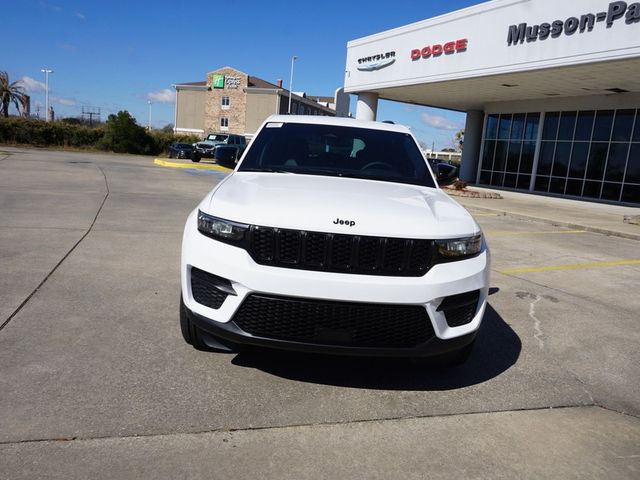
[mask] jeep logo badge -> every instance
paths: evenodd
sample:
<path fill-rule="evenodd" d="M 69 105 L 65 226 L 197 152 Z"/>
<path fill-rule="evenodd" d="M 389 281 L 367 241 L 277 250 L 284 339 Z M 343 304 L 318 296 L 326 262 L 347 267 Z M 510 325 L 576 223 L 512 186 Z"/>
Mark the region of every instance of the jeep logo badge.
<path fill-rule="evenodd" d="M 346 225 L 352 227 L 354 226 L 356 222 L 351 220 L 344 220 L 337 218 L 333 222 L 334 224 L 338 225 Z"/>

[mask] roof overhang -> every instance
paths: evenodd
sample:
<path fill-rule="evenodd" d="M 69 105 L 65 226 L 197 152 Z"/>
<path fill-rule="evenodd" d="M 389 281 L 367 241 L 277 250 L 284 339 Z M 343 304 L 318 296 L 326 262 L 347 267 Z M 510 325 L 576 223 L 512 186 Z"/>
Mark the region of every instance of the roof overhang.
<path fill-rule="evenodd" d="M 461 10 L 348 42 L 344 89 L 346 93 L 374 92 L 384 99 L 458 110 L 480 109 L 486 104 L 519 100 L 545 99 L 550 97 L 599 96 L 621 92 L 640 92 L 640 10 L 637 3 L 613 2 L 606 0 L 582 0 L 578 2 L 560 2 L 556 0 L 494 0 Z"/>
<path fill-rule="evenodd" d="M 376 93 L 382 99 L 462 111 L 482 109 L 488 103 L 591 95 L 613 95 L 629 92 L 640 92 L 640 58 L 585 64 L 455 80 L 372 89 L 367 91 Z"/>

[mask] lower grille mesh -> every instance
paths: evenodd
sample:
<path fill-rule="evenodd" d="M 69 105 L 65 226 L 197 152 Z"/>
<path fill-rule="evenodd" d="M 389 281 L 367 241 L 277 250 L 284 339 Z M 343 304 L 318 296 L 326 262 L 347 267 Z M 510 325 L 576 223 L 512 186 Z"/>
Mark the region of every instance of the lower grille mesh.
<path fill-rule="evenodd" d="M 224 302 L 228 295 L 215 287 L 215 280 L 217 277 L 197 268 L 193 267 L 191 269 L 191 287 L 193 296 L 196 302 L 211 308 L 214 309 L 218 309 Z"/>
<path fill-rule="evenodd" d="M 434 332 L 428 315 L 425 308 L 418 306 L 370 304 L 306 300 L 253 294 L 247 297 L 233 318 L 236 325 L 246 332 L 258 337 L 322 345 L 338 345 L 360 347 L 399 348 L 410 348 L 418 346 L 434 336 Z"/>
<path fill-rule="evenodd" d="M 437 310 L 444 313 L 447 323 L 450 327 L 454 327 L 464 325 L 470 323 L 475 315 L 479 299 L 479 290 L 472 291 L 447 297 L 443 300 Z"/>

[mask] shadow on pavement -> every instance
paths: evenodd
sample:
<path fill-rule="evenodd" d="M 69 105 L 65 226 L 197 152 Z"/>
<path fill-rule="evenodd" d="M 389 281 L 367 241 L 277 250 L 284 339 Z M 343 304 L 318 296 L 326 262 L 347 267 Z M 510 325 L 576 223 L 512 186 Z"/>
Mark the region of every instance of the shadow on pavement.
<path fill-rule="evenodd" d="M 521 341 L 517 335 L 491 306 L 487 305 L 484 320 L 478 336 L 474 350 L 468 361 L 462 366 L 450 368 L 439 366 L 436 362 L 414 361 L 406 359 L 394 359 L 327 356 L 262 350 L 244 352 L 237 355 L 232 361 L 234 365 L 257 369 L 279 377 L 298 381 L 355 388 L 394 390 L 451 390 L 469 386 L 487 381 L 499 375 L 516 363 L 521 350 Z"/>

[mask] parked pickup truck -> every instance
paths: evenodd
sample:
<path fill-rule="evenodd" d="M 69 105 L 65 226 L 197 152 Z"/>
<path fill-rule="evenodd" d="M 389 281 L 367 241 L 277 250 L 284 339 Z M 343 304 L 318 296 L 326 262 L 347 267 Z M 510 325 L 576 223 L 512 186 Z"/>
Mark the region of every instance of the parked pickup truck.
<path fill-rule="evenodd" d="M 246 147 L 247 143 L 245 137 L 241 135 L 221 133 L 211 133 L 200 142 L 194 144 L 194 154 L 191 161 L 199 162 L 201 158 L 215 158 L 215 153 L 217 148 L 222 145 L 231 147 L 235 147 L 237 151 L 236 158 L 240 157 Z"/>

